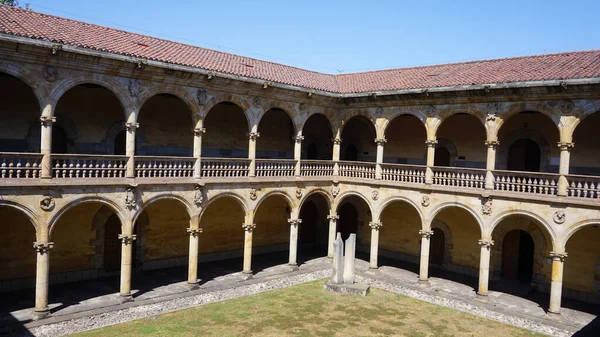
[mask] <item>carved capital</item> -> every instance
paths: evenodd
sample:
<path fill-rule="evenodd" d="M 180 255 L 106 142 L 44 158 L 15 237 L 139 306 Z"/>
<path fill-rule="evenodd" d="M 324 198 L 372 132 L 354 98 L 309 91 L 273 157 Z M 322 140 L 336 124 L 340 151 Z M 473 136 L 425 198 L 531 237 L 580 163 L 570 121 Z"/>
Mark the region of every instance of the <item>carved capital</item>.
<path fill-rule="evenodd" d="M 196 237 L 203 232 L 203 229 L 201 228 L 187 228 L 187 232 L 188 232 L 190 236 L 195 237 Z"/>
<path fill-rule="evenodd" d="M 328 220 L 336 222 L 338 219 L 339 221 L 339 216 L 337 215 L 328 215 L 327 218 Z"/>
<path fill-rule="evenodd" d="M 288 219 L 288 223 L 292 226 L 296 227 L 300 224 L 302 223 L 302 219 Z"/>
<path fill-rule="evenodd" d="M 492 240 L 485 240 L 481 239 L 483 240 L 478 240 L 479 245 L 489 250 L 494 244 L 495 242 Z"/>
<path fill-rule="evenodd" d="M 499 145 L 500 144 L 499 141 L 485 141 L 484 143 L 486 147 L 488 147 L 497 148 Z"/>
<path fill-rule="evenodd" d="M 260 137 L 260 133 L 258 132 L 249 132 L 248 135 L 249 139 L 253 141 L 255 141 Z"/>
<path fill-rule="evenodd" d="M 385 138 L 382 138 L 378 139 L 374 139 L 374 142 L 377 144 L 375 145 L 381 146 L 379 145 L 383 146 L 387 141 Z"/>
<path fill-rule="evenodd" d="M 564 261 L 568 255 L 566 252 L 561 252 L 563 253 L 557 252 L 550 252 L 550 257 L 551 257 L 553 261 L 557 261 L 564 262 Z"/>
<path fill-rule="evenodd" d="M 131 244 L 136 240 L 136 236 L 135 234 L 127 235 L 123 234 L 119 234 L 118 237 L 122 242 L 123 244 L 127 245 Z"/>
<path fill-rule="evenodd" d="M 433 231 L 429 230 L 430 231 L 424 230 L 419 230 L 419 234 L 420 234 L 422 238 L 427 239 L 429 239 L 434 233 Z"/>
<path fill-rule="evenodd" d="M 571 151 L 575 144 L 571 142 L 572 143 L 560 142 L 557 145 L 561 151 Z"/>
<path fill-rule="evenodd" d="M 306 137 L 302 136 L 295 136 L 297 137 L 293 137 L 293 140 L 297 143 L 301 143 L 304 139 Z"/>
<path fill-rule="evenodd" d="M 194 128 L 193 131 L 194 136 L 199 136 L 201 137 L 205 132 L 206 131 L 205 128 Z"/>
<path fill-rule="evenodd" d="M 425 142 L 428 147 L 436 147 L 438 143 L 438 141 L 436 140 L 426 140 L 426 142 Z"/>
<path fill-rule="evenodd" d="M 342 141 L 342 139 L 340 138 L 333 138 L 332 140 L 333 144 L 338 145 L 340 145 Z"/>
<path fill-rule="evenodd" d="M 43 255 L 44 254 L 48 253 L 51 248 L 52 250 L 54 243 L 52 242 L 34 242 L 33 245 L 33 247 L 38 253 Z"/>
<path fill-rule="evenodd" d="M 52 116 L 53 117 L 45 116 L 41 116 L 40 119 L 41 125 L 45 127 L 52 126 L 52 124 L 56 122 L 56 117 Z"/>
<path fill-rule="evenodd" d="M 382 222 L 369 222 L 369 226 L 373 229 L 375 230 L 379 230 L 382 226 Z"/>
<path fill-rule="evenodd" d="M 129 132 L 134 132 L 140 126 L 138 122 L 134 123 L 129 122 L 124 124 L 125 129 Z"/>
<path fill-rule="evenodd" d="M 248 232 L 252 232 L 256 227 L 256 224 L 242 224 L 243 229 Z"/>

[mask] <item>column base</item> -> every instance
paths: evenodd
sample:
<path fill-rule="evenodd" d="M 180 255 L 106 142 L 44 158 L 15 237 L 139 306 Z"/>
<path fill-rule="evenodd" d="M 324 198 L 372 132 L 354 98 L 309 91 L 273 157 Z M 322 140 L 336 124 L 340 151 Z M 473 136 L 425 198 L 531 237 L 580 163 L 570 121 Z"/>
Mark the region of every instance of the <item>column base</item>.
<path fill-rule="evenodd" d="M 122 304 L 135 301 L 134 300 L 133 297 L 130 292 L 129 294 L 120 294 L 119 299 L 120 299 L 120 303 Z"/>
<path fill-rule="evenodd" d="M 244 280 L 248 280 L 253 278 L 253 274 L 252 271 L 243 271 L 242 274 L 242 279 Z"/>
<path fill-rule="evenodd" d="M 200 280 L 197 280 L 197 281 L 190 283 L 191 282 L 186 283 L 185 287 L 190 291 L 195 290 L 199 288 L 199 284 Z"/>
<path fill-rule="evenodd" d="M 374 271 L 379 269 L 379 266 L 371 266 L 370 264 L 369 269 L 369 270 Z"/>
<path fill-rule="evenodd" d="M 477 292 L 475 300 L 486 303 L 489 303 L 490 300 L 488 295 L 486 294 L 481 294 Z"/>
<path fill-rule="evenodd" d="M 49 316 L 50 315 L 50 311 L 49 308 L 46 308 L 42 310 L 36 310 L 35 308 L 32 314 L 32 318 L 34 321 L 43 319 Z"/>
<path fill-rule="evenodd" d="M 417 284 L 420 286 L 425 287 L 429 287 L 431 285 L 428 279 L 425 280 L 419 279 Z"/>
<path fill-rule="evenodd" d="M 297 264 L 288 264 L 288 269 L 291 271 L 297 271 L 299 268 Z"/>
<path fill-rule="evenodd" d="M 562 316 L 560 312 L 553 312 L 548 310 L 546 314 L 547 314 L 548 317 L 555 319 L 562 319 Z"/>

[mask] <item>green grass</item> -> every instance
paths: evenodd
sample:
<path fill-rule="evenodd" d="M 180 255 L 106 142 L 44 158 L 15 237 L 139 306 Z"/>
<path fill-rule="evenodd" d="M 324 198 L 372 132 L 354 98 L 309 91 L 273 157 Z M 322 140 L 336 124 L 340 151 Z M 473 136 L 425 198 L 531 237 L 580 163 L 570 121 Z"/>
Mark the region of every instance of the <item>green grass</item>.
<path fill-rule="evenodd" d="M 216 336 L 220 337 L 237 336 L 394 336 L 421 337 L 482 336 L 490 337 L 499 336 L 543 336 L 525 330 L 450 309 L 437 306 L 400 295 L 373 288 L 368 296 L 364 297 L 327 292 L 323 288 L 324 281 L 317 281 L 301 285 L 184 310 L 82 333 L 76 336 Z"/>

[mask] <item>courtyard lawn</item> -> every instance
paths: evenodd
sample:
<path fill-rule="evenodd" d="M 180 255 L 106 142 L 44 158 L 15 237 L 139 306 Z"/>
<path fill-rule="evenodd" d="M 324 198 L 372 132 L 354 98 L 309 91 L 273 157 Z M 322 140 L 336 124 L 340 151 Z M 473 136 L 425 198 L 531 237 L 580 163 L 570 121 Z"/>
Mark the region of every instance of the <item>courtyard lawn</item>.
<path fill-rule="evenodd" d="M 543 336 L 535 333 L 447 308 L 434 305 L 404 296 L 373 288 L 367 297 L 326 292 L 322 287 L 326 281 L 322 280 L 287 288 L 202 306 L 78 334 L 78 336 L 288 336 L 399 336 L 420 337 L 433 336 L 438 337 L 461 336 Z"/>

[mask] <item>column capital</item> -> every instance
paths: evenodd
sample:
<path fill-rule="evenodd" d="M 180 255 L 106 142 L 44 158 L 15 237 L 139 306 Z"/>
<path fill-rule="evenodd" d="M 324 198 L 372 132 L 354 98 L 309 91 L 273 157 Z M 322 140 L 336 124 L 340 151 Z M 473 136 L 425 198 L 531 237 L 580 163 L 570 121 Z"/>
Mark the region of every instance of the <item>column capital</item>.
<path fill-rule="evenodd" d="M 550 254 L 549 254 L 553 261 L 557 261 L 564 262 L 564 261 L 568 255 L 566 252 L 550 252 Z"/>
<path fill-rule="evenodd" d="M 327 219 L 331 221 L 335 221 L 339 220 L 339 216 L 337 215 L 329 215 L 328 214 Z"/>
<path fill-rule="evenodd" d="M 202 136 L 202 134 L 204 134 L 206 130 L 205 128 L 194 128 L 193 130 L 193 134 L 196 136 Z"/>
<path fill-rule="evenodd" d="M 294 138 L 292 139 L 296 142 L 294 143 L 301 143 L 304 139 L 305 137 L 301 135 L 299 136 L 292 137 Z"/>
<path fill-rule="evenodd" d="M 492 141 L 487 141 L 487 140 L 484 142 L 485 146 L 490 147 L 491 147 L 495 148 L 499 146 L 500 142 L 496 140 Z"/>
<path fill-rule="evenodd" d="M 419 230 L 419 234 L 420 234 L 422 238 L 428 239 L 435 233 L 431 230 Z"/>
<path fill-rule="evenodd" d="M 258 138 L 260 137 L 260 133 L 258 132 L 249 132 L 248 135 L 249 139 L 253 141 L 254 141 Z"/>
<path fill-rule="evenodd" d="M 140 126 L 138 122 L 134 123 L 129 122 L 124 124 L 125 129 L 129 132 L 133 132 L 134 131 Z"/>
<path fill-rule="evenodd" d="M 374 143 L 375 141 L 376 145 L 381 146 L 379 145 L 383 146 L 387 141 L 387 139 L 383 138 L 376 138 L 375 140 L 374 138 Z"/>
<path fill-rule="evenodd" d="M 199 234 L 203 232 L 203 229 L 201 228 L 187 228 L 187 233 L 188 231 L 189 235 L 193 237 L 197 237 Z"/>
<path fill-rule="evenodd" d="M 49 252 L 49 250 L 53 248 L 54 244 L 53 242 L 33 242 L 33 248 L 39 253 L 43 255 Z"/>
<path fill-rule="evenodd" d="M 41 125 L 44 126 L 50 126 L 54 123 L 56 122 L 56 117 L 52 116 L 53 117 L 45 116 L 41 116 L 40 119 Z"/>
<path fill-rule="evenodd" d="M 334 143 L 332 144 L 339 145 L 340 145 L 342 141 L 342 139 L 340 138 L 333 138 L 331 141 Z"/>
<path fill-rule="evenodd" d="M 425 143 L 428 147 L 435 147 L 438 143 L 439 142 L 435 139 L 431 140 L 426 140 Z"/>
<path fill-rule="evenodd" d="M 383 225 L 382 222 L 369 222 L 369 226 L 373 229 L 375 230 L 379 230 L 382 226 Z"/>
<path fill-rule="evenodd" d="M 128 245 L 134 243 L 132 242 L 136 240 L 136 235 L 132 234 L 131 235 L 119 234 L 118 237 L 122 242 L 123 244 Z"/>
<path fill-rule="evenodd" d="M 247 232 L 251 232 L 256 228 L 256 224 L 242 224 L 243 229 Z"/>
<path fill-rule="evenodd" d="M 572 143 L 564 142 L 558 142 L 557 144 L 560 149 L 560 150 L 565 151 L 569 151 L 573 148 L 575 144 L 571 142 Z"/>
<path fill-rule="evenodd" d="M 493 246 L 495 242 L 493 240 L 489 239 L 480 239 L 482 240 L 478 240 L 479 245 L 483 247 L 488 249 L 488 250 Z"/>
<path fill-rule="evenodd" d="M 302 223 L 302 219 L 288 219 L 288 222 L 290 225 L 295 227 L 301 224 Z"/>

